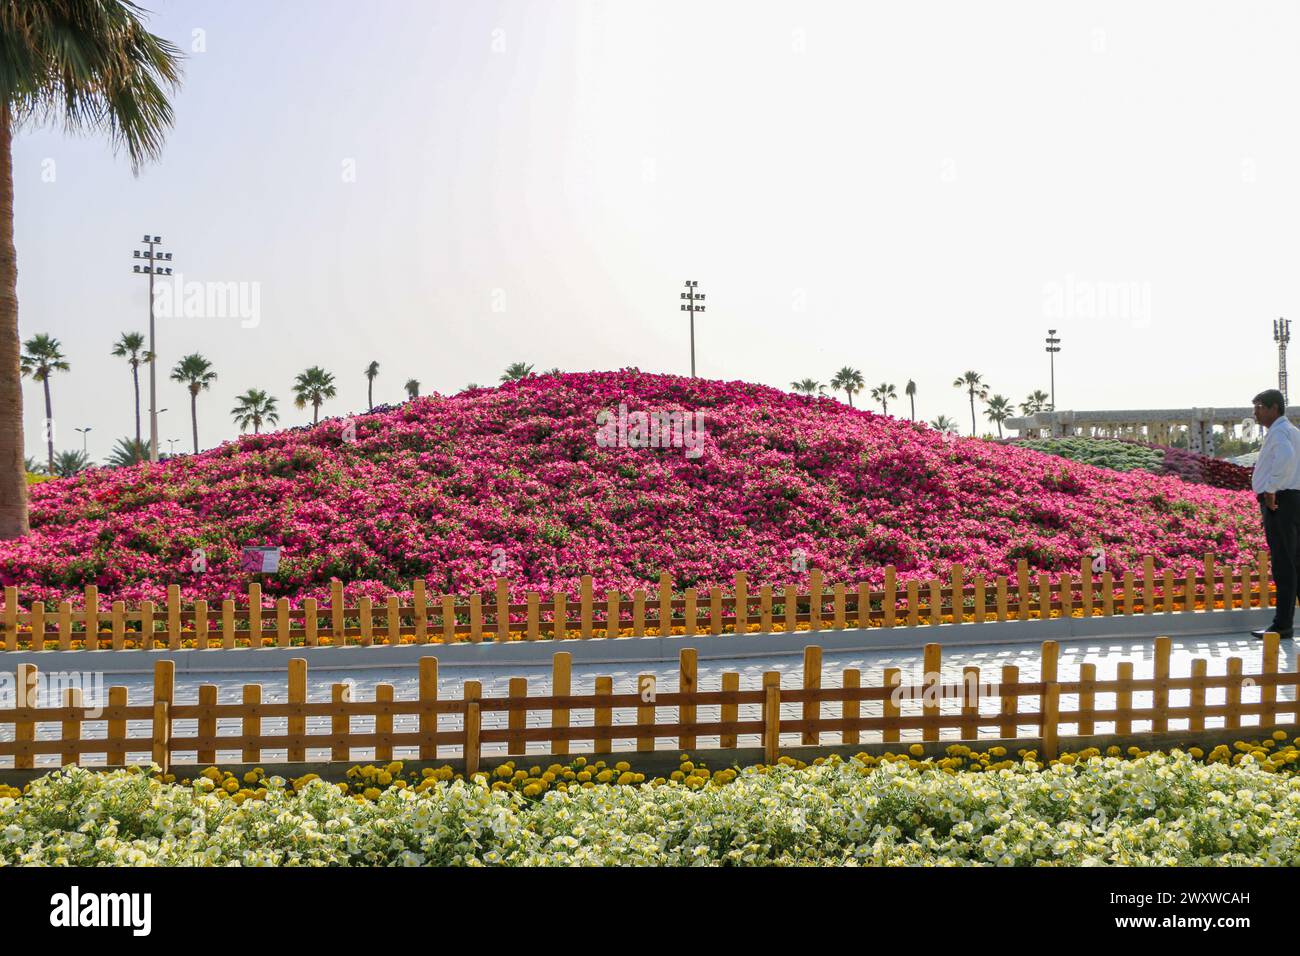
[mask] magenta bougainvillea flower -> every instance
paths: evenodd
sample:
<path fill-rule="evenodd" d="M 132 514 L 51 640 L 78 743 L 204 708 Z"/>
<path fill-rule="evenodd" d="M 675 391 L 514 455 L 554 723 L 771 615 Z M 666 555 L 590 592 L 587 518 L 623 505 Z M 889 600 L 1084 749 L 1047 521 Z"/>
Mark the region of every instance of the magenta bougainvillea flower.
<path fill-rule="evenodd" d="M 235 597 L 251 579 L 239 564 L 243 546 L 282 547 L 279 570 L 263 582 L 266 594 L 325 598 L 332 578 L 347 582 L 349 597 L 409 591 L 414 578 L 424 578 L 431 594 L 491 592 L 498 577 L 507 578 L 514 600 L 531 591 L 577 595 L 581 575 L 592 574 L 597 594 L 655 586 L 661 572 L 669 572 L 677 589 L 729 584 L 735 571 L 750 571 L 751 586 L 800 582 L 816 567 L 828 582 L 881 584 L 887 563 L 905 580 L 946 574 L 959 561 L 969 573 L 1014 574 L 1018 559 L 1051 574 L 1077 570 L 1082 557 L 1103 548 L 1110 571 L 1135 570 L 1149 553 L 1160 570 L 1197 568 L 1206 552 L 1240 567 L 1263 545 L 1256 504 L 1248 492 L 1228 491 L 1145 473 L 1120 473 L 982 440 L 948 438 L 925 426 L 753 384 L 699 380 L 627 371 L 537 376 L 496 388 L 423 398 L 351 420 L 239 439 L 202 454 L 122 469 L 101 469 L 32 487 L 32 534 L 0 545 L 0 582 L 20 587 L 22 601 L 76 599 L 85 584 L 97 584 L 105 599 L 163 599 L 168 583 L 179 584 L 186 599 Z M 629 421 L 703 428 L 689 456 L 679 442 L 627 440 L 628 428 L 596 436 L 622 405 Z"/>

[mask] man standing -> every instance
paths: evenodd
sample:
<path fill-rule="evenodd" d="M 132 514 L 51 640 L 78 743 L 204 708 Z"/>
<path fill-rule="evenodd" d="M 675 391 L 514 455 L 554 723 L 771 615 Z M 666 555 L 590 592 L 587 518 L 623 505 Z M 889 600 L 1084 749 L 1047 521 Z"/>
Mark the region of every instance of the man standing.
<path fill-rule="evenodd" d="M 1292 638 L 1298 583 L 1300 579 L 1300 430 L 1290 423 L 1285 414 L 1285 400 L 1280 390 L 1268 389 L 1253 399 L 1255 421 L 1268 430 L 1253 471 L 1252 488 L 1260 502 L 1276 593 L 1276 604 L 1273 623 L 1267 629 L 1252 631 L 1253 637 L 1260 638 L 1268 631 L 1277 632 L 1283 640 Z"/>

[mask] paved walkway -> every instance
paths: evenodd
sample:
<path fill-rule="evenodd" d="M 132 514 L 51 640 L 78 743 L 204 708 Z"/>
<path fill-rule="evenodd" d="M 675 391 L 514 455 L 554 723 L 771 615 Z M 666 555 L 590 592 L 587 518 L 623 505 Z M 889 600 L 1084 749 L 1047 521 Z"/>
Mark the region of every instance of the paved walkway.
<path fill-rule="evenodd" d="M 1057 671 L 1061 681 L 1076 679 L 1080 663 L 1095 663 L 1099 681 L 1114 677 L 1118 663 L 1132 661 L 1136 678 L 1152 676 L 1154 642 L 1147 639 L 1062 641 Z M 964 666 L 980 666 L 984 682 L 996 683 L 1003 665 L 1018 665 L 1022 682 L 1038 680 L 1040 657 L 1038 644 L 953 647 L 942 662 L 944 683 L 960 682 Z M 1259 671 L 1262 644 L 1238 633 L 1173 639 L 1171 673 L 1176 676 L 1189 675 L 1192 658 L 1206 658 L 1210 675 L 1226 673 L 1228 657 L 1241 657 L 1246 674 Z M 838 687 L 844 669 L 858 668 L 863 686 L 881 685 L 885 668 L 898 667 L 904 684 L 919 682 L 922 666 L 920 651 L 825 653 L 822 686 Z M 376 683 L 393 684 L 396 699 L 416 699 L 418 684 L 417 668 L 409 667 L 319 672 L 309 681 L 309 700 L 329 701 L 331 683 L 351 682 L 353 700 L 372 700 Z M 764 671 L 781 672 L 783 687 L 801 686 L 802 656 L 784 655 L 765 658 L 699 662 L 698 685 L 704 691 L 720 690 L 723 672 L 738 672 L 742 690 L 760 687 Z M 484 696 L 506 696 L 510 677 L 527 677 L 531 695 L 550 693 L 550 668 L 517 666 L 493 671 L 482 666 L 440 667 L 440 696 L 458 698 L 463 680 L 481 680 Z M 573 665 L 572 693 L 592 693 L 597 676 L 611 676 L 615 693 L 635 693 L 639 674 L 654 674 L 661 694 L 678 689 L 677 665 Z M 197 703 L 200 684 L 216 683 L 220 703 L 240 701 L 244 683 L 262 683 L 264 702 L 281 702 L 287 698 L 284 680 L 267 681 L 265 672 L 176 678 L 176 702 Z M 151 677 L 134 675 L 110 680 L 128 688 L 130 704 L 151 703 Z M 1282 643 L 1280 670 L 1296 670 L 1296 651 L 1290 641 Z M 218 721 L 218 734 L 238 735 L 242 729 L 239 719 Z M 86 722 L 82 735 L 101 739 L 106 733 L 105 722 Z M 394 717 L 394 732 L 416 731 L 415 716 Z M 505 713 L 484 713 L 484 729 L 505 727 Z M 697 708 L 697 719 L 703 723 L 720 719 L 718 706 Z M 328 733 L 329 718 L 308 718 L 308 733 Z M 614 710 L 614 725 L 635 723 L 635 709 Z M 40 724 L 36 731 L 41 739 L 58 739 L 59 724 Z M 285 733 L 286 720 L 265 718 L 263 733 Z M 353 717 L 354 734 L 373 730 L 373 717 Z M 177 720 L 174 736 L 194 734 L 195 720 Z M 575 726 L 591 725 L 592 712 L 573 711 L 570 721 Z M 440 715 L 440 730 L 459 729 L 458 715 Z M 759 706 L 740 706 L 739 720 L 758 720 Z M 129 736 L 148 736 L 148 722 L 129 722 Z M 863 702 L 862 716 L 879 716 L 880 702 Z M 783 718 L 798 719 L 802 704 L 783 705 Z M 981 713 L 998 713 L 999 701 L 995 698 L 982 700 Z M 239 751 L 220 751 L 217 762 L 239 763 Z M 1171 706 L 1186 705 L 1189 691 L 1172 691 Z M 547 726 L 548 713 L 529 714 L 529 726 Z M 284 761 L 285 751 L 263 751 L 262 762 Z M 698 751 L 719 745 L 717 736 L 698 738 Z M 675 707 L 659 708 L 659 721 L 674 722 Z M 634 749 L 634 739 L 614 740 L 614 751 Z M 504 755 L 504 745 L 485 745 L 485 757 Z M 920 713 L 920 701 L 904 701 L 903 714 Z M 1112 694 L 1097 694 L 1097 709 L 1112 706 Z M 1149 706 L 1150 694 L 1134 693 L 1134 707 Z M 1064 695 L 1061 710 L 1073 710 L 1078 702 L 1074 695 Z M 823 704 L 823 717 L 838 716 L 838 703 Z M 329 749 L 310 749 L 308 759 L 328 759 Z M 1206 692 L 1208 704 L 1222 703 L 1223 690 Z M 374 751 L 356 749 L 352 760 L 372 760 Z M 783 734 L 782 746 L 798 746 L 799 734 Z M 13 725 L 0 725 L 0 739 L 13 740 Z M 1258 689 L 1245 689 L 1242 703 L 1258 701 Z M 740 747 L 762 745 L 756 735 L 739 739 Z M 38 758 L 38 766 L 57 766 L 57 755 Z M 920 739 L 920 730 L 903 730 L 903 742 Z M 825 733 L 822 744 L 840 744 L 839 733 Z M 590 742 L 573 741 L 574 753 L 590 751 Z M 944 701 L 943 712 L 957 712 L 958 701 Z M 1021 710 L 1032 713 L 1035 701 L 1024 697 Z M 458 748 L 444 748 L 439 757 L 459 756 Z M 1293 699 L 1293 688 L 1281 688 L 1279 698 Z M 414 757 L 414 751 L 398 748 L 396 758 Z M 1107 734 L 1114 726 L 1098 723 L 1096 733 Z M 661 749 L 676 750 L 675 741 L 663 740 Z M 547 745 L 540 742 L 529 749 L 544 754 Z M 1171 721 L 1171 731 L 1185 727 L 1186 721 Z M 996 736 L 997 727 L 983 728 L 983 736 Z M 1150 729 L 1145 722 L 1135 722 L 1134 732 Z M 195 759 L 192 753 L 176 755 L 181 762 Z M 958 739 L 956 729 L 944 732 L 944 738 Z M 1027 725 L 1020 732 L 1033 736 L 1037 730 Z M 0 766 L 12 766 L 12 758 L 0 758 Z M 147 760 L 147 751 L 130 758 Z M 86 763 L 102 762 L 102 758 L 91 756 Z M 864 731 L 863 740 L 877 739 Z"/>

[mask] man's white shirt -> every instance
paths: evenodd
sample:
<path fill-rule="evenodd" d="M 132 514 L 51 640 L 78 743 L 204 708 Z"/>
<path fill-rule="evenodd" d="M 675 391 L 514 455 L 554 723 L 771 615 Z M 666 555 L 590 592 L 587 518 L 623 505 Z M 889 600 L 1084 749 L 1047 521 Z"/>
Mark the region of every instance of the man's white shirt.
<path fill-rule="evenodd" d="M 1269 427 L 1252 473 L 1252 489 L 1256 494 L 1271 493 L 1289 489 L 1300 489 L 1300 431 L 1283 414 Z"/>

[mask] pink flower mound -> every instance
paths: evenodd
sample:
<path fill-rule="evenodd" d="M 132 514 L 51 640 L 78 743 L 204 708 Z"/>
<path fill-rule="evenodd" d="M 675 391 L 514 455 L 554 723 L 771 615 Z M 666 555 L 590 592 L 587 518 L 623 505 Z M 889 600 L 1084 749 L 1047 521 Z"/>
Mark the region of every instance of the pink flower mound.
<path fill-rule="evenodd" d="M 515 600 L 529 591 L 577 593 L 582 574 L 593 574 L 597 593 L 654 587 L 661 570 L 670 572 L 678 589 L 729 583 L 735 571 L 751 571 L 751 586 L 804 581 L 792 557 L 801 550 L 829 583 L 882 582 L 884 565 L 894 563 L 903 578 L 935 577 L 961 561 L 969 573 L 1014 574 L 1017 558 L 1048 572 L 1076 571 L 1081 557 L 1102 546 L 1112 572 L 1136 569 L 1145 553 L 1155 554 L 1158 568 L 1191 569 L 1209 552 L 1240 567 L 1263 542 L 1253 497 L 1139 472 L 1124 474 L 979 440 L 949 440 L 924 426 L 762 386 L 621 371 L 535 377 L 495 389 L 418 399 L 356 420 L 356 442 L 347 443 L 338 419 L 307 430 L 247 436 L 208 452 L 153 466 L 98 470 L 32 488 L 32 534 L 21 542 L 0 542 L 0 582 L 20 586 L 22 601 L 74 598 L 85 584 L 96 583 L 105 598 L 162 600 L 168 583 L 180 583 L 187 598 L 219 599 L 243 594 L 249 577 L 238 570 L 241 544 L 280 545 L 285 551 L 279 572 L 266 581 L 267 594 L 325 598 L 332 577 L 349 582 L 349 595 L 409 592 L 411 579 L 424 576 L 431 594 L 490 592 L 502 560 Z M 690 459 L 683 448 L 599 447 L 596 414 L 622 403 L 631 411 L 702 410 L 707 434 L 702 455 Z M 190 571 L 194 548 L 206 550 L 207 572 Z"/>

